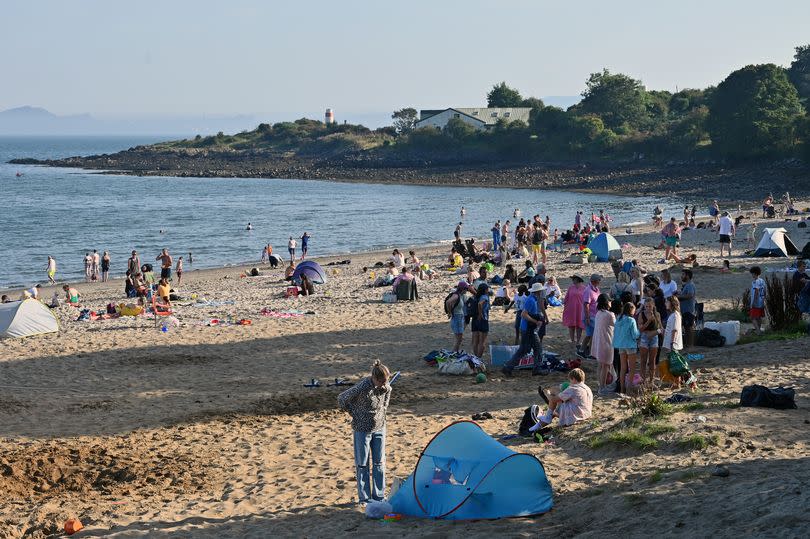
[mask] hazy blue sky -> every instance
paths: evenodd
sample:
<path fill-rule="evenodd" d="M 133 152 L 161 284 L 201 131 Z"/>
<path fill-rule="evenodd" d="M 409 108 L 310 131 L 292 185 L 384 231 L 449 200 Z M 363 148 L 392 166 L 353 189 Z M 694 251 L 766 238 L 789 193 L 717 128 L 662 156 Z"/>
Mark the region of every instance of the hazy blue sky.
<path fill-rule="evenodd" d="M 62 114 L 84 112 L 99 114 L 217 114 L 314 111 L 330 106 L 338 111 L 378 112 L 406 106 L 426 107 L 478 105 L 491 84 L 505 80 L 528 96 L 575 95 L 582 91 L 587 75 L 604 67 L 642 79 L 648 88 L 701 87 L 721 81 L 731 70 L 750 63 L 789 64 L 795 46 L 810 42 L 810 1 L 680 0 L 671 2 L 616 0 L 544 1 L 413 0 L 397 2 L 381 0 L 272 1 L 144 0 L 125 2 L 106 0 L 4 0 L 0 9 L 0 71 L 4 85 L 0 91 L 0 109 L 31 104 Z"/>

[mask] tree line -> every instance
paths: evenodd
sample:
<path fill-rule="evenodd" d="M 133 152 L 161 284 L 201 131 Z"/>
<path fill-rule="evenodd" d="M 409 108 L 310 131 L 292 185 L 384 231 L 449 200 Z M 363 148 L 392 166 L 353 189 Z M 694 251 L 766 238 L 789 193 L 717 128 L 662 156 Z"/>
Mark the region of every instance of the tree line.
<path fill-rule="evenodd" d="M 607 69 L 589 76 L 580 102 L 566 110 L 544 104 L 541 99 L 523 96 L 504 82 L 495 85 L 486 95 L 488 107 L 530 107 L 530 123 L 500 121 L 492 130 L 480 131 L 458 119 L 451 119 L 444 129 L 426 128 L 416 129 L 417 111 L 411 107 L 395 111 L 392 117 L 396 141 L 390 150 L 479 151 L 510 159 L 603 157 L 624 159 L 628 156 L 720 158 L 737 161 L 791 157 L 802 157 L 810 164 L 810 45 L 796 47 L 793 62 L 786 68 L 772 64 L 748 65 L 729 74 L 720 84 L 703 89 L 686 89 L 674 92 L 646 89 L 641 81 L 620 73 L 612 73 Z"/>

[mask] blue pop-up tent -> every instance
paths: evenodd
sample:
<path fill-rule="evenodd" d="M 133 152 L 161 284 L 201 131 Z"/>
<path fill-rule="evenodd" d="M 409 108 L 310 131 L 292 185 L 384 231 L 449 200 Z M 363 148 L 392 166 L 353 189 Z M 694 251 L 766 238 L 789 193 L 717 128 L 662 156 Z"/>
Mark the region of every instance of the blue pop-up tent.
<path fill-rule="evenodd" d="M 395 512 L 416 517 L 454 520 L 493 519 L 534 515 L 547 512 L 553 507 L 552 490 L 541 462 L 534 456 L 515 452 L 490 437 L 473 421 L 461 421 L 450 425 L 434 436 L 422 453 L 413 472 L 389 500 Z"/>
<path fill-rule="evenodd" d="M 300 283 L 301 274 L 305 274 L 314 284 L 324 284 L 326 280 L 326 275 L 320 265 L 313 261 L 304 261 L 299 263 L 292 276 L 292 281 L 295 283 Z"/>
<path fill-rule="evenodd" d="M 599 262 L 605 262 L 622 259 L 623 255 L 621 248 L 617 240 L 610 233 L 602 232 L 591 240 L 587 246 L 596 257 Z"/>

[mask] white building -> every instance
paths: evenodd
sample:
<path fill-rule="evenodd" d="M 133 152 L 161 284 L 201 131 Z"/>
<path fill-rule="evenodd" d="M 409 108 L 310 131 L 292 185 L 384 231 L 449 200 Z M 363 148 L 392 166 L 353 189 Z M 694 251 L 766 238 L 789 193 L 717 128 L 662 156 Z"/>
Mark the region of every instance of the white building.
<path fill-rule="evenodd" d="M 415 128 L 432 127 L 443 129 L 451 119 L 458 119 L 471 126 L 481 130 L 492 128 L 500 120 L 510 121 L 520 120 L 528 124 L 531 108 L 527 107 L 501 108 L 487 108 L 453 108 L 434 110 L 420 110 L 420 119 L 416 124 Z"/>

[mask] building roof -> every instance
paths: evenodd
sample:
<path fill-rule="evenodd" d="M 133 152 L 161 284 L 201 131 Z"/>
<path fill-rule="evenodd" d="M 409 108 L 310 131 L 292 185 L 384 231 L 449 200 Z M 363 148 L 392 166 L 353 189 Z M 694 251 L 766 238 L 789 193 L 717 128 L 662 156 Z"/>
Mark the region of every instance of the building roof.
<path fill-rule="evenodd" d="M 482 121 L 487 125 L 495 125 L 499 119 L 505 119 L 508 121 L 520 120 L 528 124 L 531 108 L 529 107 L 495 108 L 480 107 L 466 108 L 453 107 L 449 109 L 428 109 L 420 110 L 420 122 L 447 110 L 453 110 L 457 112 L 473 118 Z"/>

